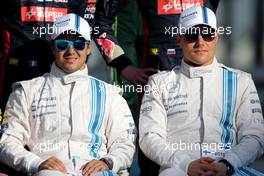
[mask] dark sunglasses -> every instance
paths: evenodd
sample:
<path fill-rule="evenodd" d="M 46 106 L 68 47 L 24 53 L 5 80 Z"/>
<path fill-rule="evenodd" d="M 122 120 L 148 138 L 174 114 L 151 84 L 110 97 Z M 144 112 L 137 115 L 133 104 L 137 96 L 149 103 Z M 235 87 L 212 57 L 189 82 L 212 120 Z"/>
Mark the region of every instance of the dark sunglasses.
<path fill-rule="evenodd" d="M 89 44 L 89 42 L 84 40 L 72 40 L 74 41 L 67 40 L 57 39 L 59 40 L 55 40 L 54 43 L 55 49 L 58 51 L 65 51 L 69 49 L 70 45 L 73 46 L 76 50 L 81 51 L 85 48 L 86 44 Z"/>
<path fill-rule="evenodd" d="M 188 33 L 190 34 L 186 33 L 188 34 L 184 34 L 184 37 L 187 42 L 194 42 L 198 40 L 199 35 L 201 35 L 203 39 L 204 40 L 208 42 L 213 41 L 216 36 L 216 34 L 214 33 Z"/>

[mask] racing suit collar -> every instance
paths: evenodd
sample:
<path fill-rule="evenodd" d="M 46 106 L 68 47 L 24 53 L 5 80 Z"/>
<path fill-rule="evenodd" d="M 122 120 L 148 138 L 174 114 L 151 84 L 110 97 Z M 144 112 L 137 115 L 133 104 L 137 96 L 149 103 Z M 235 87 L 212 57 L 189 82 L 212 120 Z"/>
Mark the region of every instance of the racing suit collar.
<path fill-rule="evenodd" d="M 83 70 L 79 70 L 73 73 L 69 74 L 66 73 L 58 67 L 57 67 L 55 63 L 53 63 L 51 67 L 51 69 L 50 74 L 61 80 L 64 84 L 68 84 L 78 81 L 87 79 L 88 75 L 88 69 L 86 65 L 85 64 L 85 68 Z"/>
<path fill-rule="evenodd" d="M 184 62 L 184 59 L 182 59 L 182 63 L 180 69 L 182 73 L 191 78 L 195 78 L 202 77 L 206 76 L 210 74 L 214 71 L 217 66 L 217 61 L 215 57 L 212 63 L 212 64 L 206 66 L 196 67 L 191 66 Z"/>

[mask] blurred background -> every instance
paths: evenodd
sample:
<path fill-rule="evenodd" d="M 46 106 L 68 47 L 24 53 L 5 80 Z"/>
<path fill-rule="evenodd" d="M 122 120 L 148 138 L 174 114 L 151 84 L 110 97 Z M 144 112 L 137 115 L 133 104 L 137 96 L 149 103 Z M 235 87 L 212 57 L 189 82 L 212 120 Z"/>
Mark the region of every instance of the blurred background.
<path fill-rule="evenodd" d="M 218 26 L 226 27 L 231 26 L 232 33 L 229 35 L 221 35 L 220 40 L 217 47 L 216 55 L 219 61 L 220 61 L 228 66 L 239 69 L 251 73 L 256 85 L 260 98 L 263 110 L 264 104 L 264 58 L 263 54 L 264 48 L 264 29 L 263 31 L 264 13 L 263 11 L 264 7 L 264 0 L 221 0 L 218 7 L 217 12 Z"/>

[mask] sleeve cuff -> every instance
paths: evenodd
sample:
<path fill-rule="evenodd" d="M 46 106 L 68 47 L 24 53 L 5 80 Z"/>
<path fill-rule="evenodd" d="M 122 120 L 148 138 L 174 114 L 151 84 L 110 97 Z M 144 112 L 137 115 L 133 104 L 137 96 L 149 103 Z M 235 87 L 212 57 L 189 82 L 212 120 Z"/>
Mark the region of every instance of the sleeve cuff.
<path fill-rule="evenodd" d="M 176 152 L 173 157 L 174 157 L 173 163 L 172 168 L 173 166 L 173 165 L 177 165 L 179 168 L 187 173 L 189 165 L 190 164 L 192 160 L 191 157 L 190 158 L 188 154 L 181 154 Z"/>
<path fill-rule="evenodd" d="M 113 162 L 113 166 L 112 171 L 116 172 L 116 173 L 120 170 L 120 166 L 118 162 L 113 156 L 109 155 L 110 156 L 106 156 L 104 157 L 110 158 Z"/>
<path fill-rule="evenodd" d="M 110 62 L 109 65 L 115 68 L 119 71 L 121 71 L 127 67 L 127 66 L 132 65 L 132 64 L 128 57 L 124 54 L 122 55 L 121 55 L 113 60 L 113 61 Z"/>
<path fill-rule="evenodd" d="M 27 168 L 27 172 L 30 173 L 37 173 L 39 171 L 39 167 L 40 165 L 44 160 L 38 157 L 36 157 L 30 161 Z"/>
<path fill-rule="evenodd" d="M 187 173 L 188 172 L 188 168 L 191 161 L 187 158 L 184 159 L 184 160 L 179 163 L 179 165 L 180 169 L 181 169 Z"/>
<path fill-rule="evenodd" d="M 239 158 L 238 158 L 236 154 L 230 152 L 225 154 L 227 155 L 223 158 L 226 159 L 234 168 L 235 169 L 241 166 L 242 165 Z"/>

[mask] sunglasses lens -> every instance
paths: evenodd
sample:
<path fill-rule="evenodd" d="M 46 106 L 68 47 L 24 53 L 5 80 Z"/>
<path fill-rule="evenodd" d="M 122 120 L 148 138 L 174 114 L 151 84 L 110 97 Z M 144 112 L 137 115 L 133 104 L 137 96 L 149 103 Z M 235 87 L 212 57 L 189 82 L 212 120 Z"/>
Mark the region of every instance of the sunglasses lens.
<path fill-rule="evenodd" d="M 86 44 L 86 42 L 82 40 L 77 40 L 73 42 L 74 48 L 77 50 L 83 50 L 85 48 Z"/>
<path fill-rule="evenodd" d="M 55 48 L 59 51 L 65 51 L 70 47 L 68 46 L 73 45 L 74 48 L 79 51 L 83 50 L 85 47 L 87 42 L 83 40 L 77 40 L 73 41 L 65 40 L 55 40 Z"/>
<path fill-rule="evenodd" d="M 188 42 L 196 42 L 198 39 L 199 35 L 201 35 L 204 41 L 210 42 L 210 41 L 214 40 L 214 39 L 216 36 L 216 30 L 212 28 L 208 28 L 207 26 L 196 26 L 198 27 L 193 27 L 187 30 L 185 34 L 184 35 L 185 40 Z"/>
<path fill-rule="evenodd" d="M 187 42 L 194 42 L 198 40 L 199 35 L 201 35 L 203 39 L 204 40 L 208 42 L 212 41 L 212 39 L 213 41 L 215 37 L 215 33 L 203 33 L 201 34 L 194 33 L 190 34 L 185 34 L 184 37 Z"/>
<path fill-rule="evenodd" d="M 211 41 L 215 38 L 215 34 L 213 33 L 210 33 L 206 34 L 201 34 L 204 40 L 207 41 Z"/>
<path fill-rule="evenodd" d="M 55 46 L 57 50 L 62 51 L 67 50 L 69 46 L 69 42 L 65 40 L 55 40 Z"/>
<path fill-rule="evenodd" d="M 185 40 L 189 42 L 193 42 L 197 41 L 199 34 L 193 33 L 188 33 L 190 34 L 185 34 L 184 36 Z"/>

